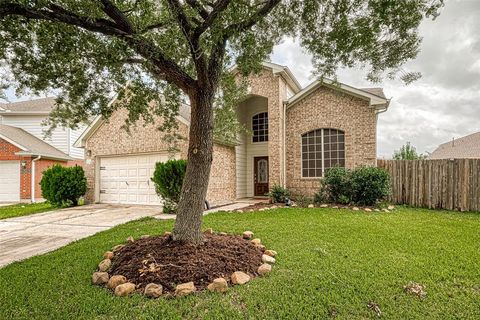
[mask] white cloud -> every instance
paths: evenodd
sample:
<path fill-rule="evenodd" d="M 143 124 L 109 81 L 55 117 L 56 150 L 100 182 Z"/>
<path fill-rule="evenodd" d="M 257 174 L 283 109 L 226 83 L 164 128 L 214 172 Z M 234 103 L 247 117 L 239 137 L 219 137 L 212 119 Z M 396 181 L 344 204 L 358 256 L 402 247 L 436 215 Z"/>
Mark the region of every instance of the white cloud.
<path fill-rule="evenodd" d="M 390 108 L 387 112 L 380 115 L 378 126 L 378 157 L 391 157 L 394 151 L 409 140 L 420 152 L 431 152 L 441 143 L 448 141 L 455 137 L 463 136 L 480 130 L 480 18 L 480 1 L 448 1 L 440 17 L 433 21 L 427 20 L 421 24 L 420 33 L 424 37 L 418 58 L 408 63 L 405 68 L 409 70 L 422 72 L 422 79 L 408 86 L 397 80 L 385 80 L 382 85 L 387 96 L 392 98 Z M 271 61 L 289 66 L 302 85 L 308 84 L 312 68 L 309 55 L 304 53 L 297 42 L 290 39 L 275 48 Z M 339 81 L 358 87 L 379 86 L 365 81 L 365 71 L 351 70 L 340 70 L 337 74 Z"/>

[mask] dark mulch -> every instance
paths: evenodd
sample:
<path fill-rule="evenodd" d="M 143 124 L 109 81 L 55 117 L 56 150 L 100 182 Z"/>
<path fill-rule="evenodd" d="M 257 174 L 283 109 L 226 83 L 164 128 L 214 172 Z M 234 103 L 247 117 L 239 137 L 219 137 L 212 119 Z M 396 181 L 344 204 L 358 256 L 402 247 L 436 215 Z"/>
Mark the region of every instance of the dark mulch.
<path fill-rule="evenodd" d="M 171 236 L 156 236 L 138 240 L 125 246 L 117 252 L 112 260 L 112 267 L 109 275 L 123 275 L 131 282 L 135 283 L 139 289 L 144 288 L 149 283 L 157 283 L 163 286 L 164 291 L 172 293 L 176 285 L 193 281 L 198 291 L 202 290 L 217 277 L 224 277 L 230 282 L 230 275 L 236 271 L 242 271 L 253 277 L 257 275 L 256 271 L 261 264 L 262 250 L 256 247 L 249 241 L 239 236 L 227 235 L 215 235 L 205 234 L 204 244 L 196 246 L 172 241 Z"/>

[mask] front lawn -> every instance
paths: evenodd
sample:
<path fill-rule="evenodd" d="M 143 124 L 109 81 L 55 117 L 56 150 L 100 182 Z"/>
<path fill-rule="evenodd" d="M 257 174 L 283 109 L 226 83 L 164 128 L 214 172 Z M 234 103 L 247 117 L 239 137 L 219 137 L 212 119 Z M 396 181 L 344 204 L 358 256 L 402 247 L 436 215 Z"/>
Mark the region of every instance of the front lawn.
<path fill-rule="evenodd" d="M 77 242 L 48 254 L 10 265 L 0 270 L 0 319 L 305 319 L 322 318 L 353 319 L 376 318 L 376 312 L 367 307 L 369 303 L 378 305 L 384 319 L 471 319 L 480 317 L 480 214 L 412 209 L 399 209 L 392 213 L 370 213 L 328 209 L 280 209 L 253 213 L 218 213 L 205 216 L 204 227 L 222 231 L 240 233 L 247 229 L 255 232 L 255 237 L 260 237 L 267 247 L 279 251 L 277 262 L 271 274 L 263 278 L 258 278 L 244 286 L 231 288 L 226 294 L 202 293 L 182 298 L 150 300 L 139 295 L 126 298 L 115 297 L 105 289 L 91 285 L 91 274 L 100 260 L 103 252 L 124 241 L 129 235 L 158 234 L 171 229 L 173 221 L 160 221 L 150 218 L 128 223 Z M 425 285 L 427 294 L 424 300 L 404 293 L 402 288 L 411 280 Z"/>
<path fill-rule="evenodd" d="M 52 210 L 52 206 L 46 202 L 40 203 L 29 203 L 31 204 L 24 203 L 12 205 L 4 206 L 0 206 L 0 220 L 3 219 L 28 215 L 47 211 Z"/>

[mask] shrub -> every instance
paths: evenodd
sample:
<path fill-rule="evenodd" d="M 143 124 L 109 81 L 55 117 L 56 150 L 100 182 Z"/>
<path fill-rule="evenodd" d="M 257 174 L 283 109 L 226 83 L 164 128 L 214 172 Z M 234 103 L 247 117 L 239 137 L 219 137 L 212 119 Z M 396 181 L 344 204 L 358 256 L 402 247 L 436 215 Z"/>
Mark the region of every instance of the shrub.
<path fill-rule="evenodd" d="M 85 194 L 87 188 L 85 174 L 82 166 L 66 167 L 57 164 L 43 172 L 43 175 L 40 183 L 42 192 L 42 196 L 54 206 L 59 207 L 66 206 L 77 205 L 79 198 Z"/>
<path fill-rule="evenodd" d="M 344 168 L 338 167 L 334 167 L 327 170 L 324 177 L 322 181 L 322 187 L 319 193 L 323 194 L 323 198 L 329 202 L 347 204 L 351 201 L 351 182 L 350 180 L 351 174 L 350 170 Z M 322 197 L 319 194 L 318 198 Z"/>
<path fill-rule="evenodd" d="M 302 195 L 301 196 L 295 197 L 295 204 L 299 207 L 303 208 L 307 208 L 311 203 L 312 205 L 312 199 Z"/>
<path fill-rule="evenodd" d="M 278 185 L 273 185 L 268 194 L 269 198 L 271 199 L 273 203 L 285 203 L 286 198 L 288 198 L 290 196 L 289 191 L 285 188 Z"/>
<path fill-rule="evenodd" d="M 344 204 L 353 203 L 361 205 L 374 205 L 383 200 L 389 195 L 389 176 L 387 172 L 381 168 L 371 167 L 361 167 L 351 170 L 336 167 L 328 170 L 321 182 L 321 187 L 319 191 L 315 196 L 314 201 L 320 203 L 325 201 Z"/>
<path fill-rule="evenodd" d="M 323 203 L 328 202 L 328 198 L 325 191 L 324 190 L 323 186 L 318 192 L 314 194 L 313 202 L 316 204 L 321 204 Z"/>
<path fill-rule="evenodd" d="M 384 200 L 390 193 L 389 174 L 383 169 L 375 167 L 360 167 L 352 171 L 351 175 L 352 191 L 352 198 L 354 202 L 363 205 L 374 205 L 379 201 Z"/>
<path fill-rule="evenodd" d="M 178 160 L 173 159 L 165 162 L 160 162 L 156 163 L 155 171 L 151 179 L 155 184 L 156 193 L 162 198 L 164 202 L 163 211 L 167 213 L 176 213 L 178 203 L 180 199 L 181 190 L 186 169 L 187 161 L 182 159 Z"/>

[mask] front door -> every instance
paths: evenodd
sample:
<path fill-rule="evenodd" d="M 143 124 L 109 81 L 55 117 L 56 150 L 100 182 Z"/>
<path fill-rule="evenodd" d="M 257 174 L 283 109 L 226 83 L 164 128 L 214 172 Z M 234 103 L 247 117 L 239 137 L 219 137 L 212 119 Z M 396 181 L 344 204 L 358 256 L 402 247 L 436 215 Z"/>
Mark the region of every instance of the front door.
<path fill-rule="evenodd" d="M 254 196 L 265 196 L 269 192 L 268 173 L 268 157 L 254 157 Z"/>

